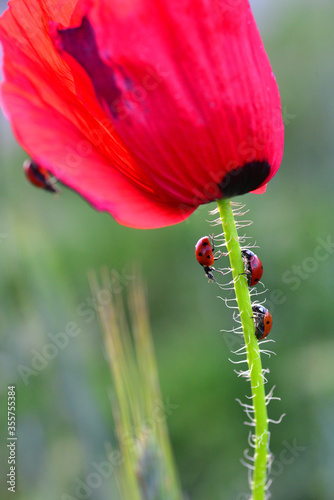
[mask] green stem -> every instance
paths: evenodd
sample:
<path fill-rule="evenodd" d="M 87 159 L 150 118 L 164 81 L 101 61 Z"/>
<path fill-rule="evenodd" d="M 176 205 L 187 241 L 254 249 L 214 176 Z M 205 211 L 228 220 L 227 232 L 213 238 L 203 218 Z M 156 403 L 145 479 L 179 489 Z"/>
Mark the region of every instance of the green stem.
<path fill-rule="evenodd" d="M 268 453 L 268 424 L 264 385 L 264 380 L 262 374 L 262 367 L 259 347 L 255 334 L 255 330 L 249 290 L 244 272 L 244 265 L 242 259 L 240 246 L 230 200 L 226 199 L 222 199 L 217 201 L 220 216 L 225 236 L 227 249 L 229 255 L 232 272 L 237 303 L 240 313 L 240 318 L 242 325 L 247 355 L 247 359 L 250 375 L 252 397 L 252 401 L 254 409 L 255 429 L 255 436 L 254 443 L 255 447 L 254 460 L 255 458 L 252 486 L 252 500 L 264 500 L 265 494 L 266 477 Z"/>

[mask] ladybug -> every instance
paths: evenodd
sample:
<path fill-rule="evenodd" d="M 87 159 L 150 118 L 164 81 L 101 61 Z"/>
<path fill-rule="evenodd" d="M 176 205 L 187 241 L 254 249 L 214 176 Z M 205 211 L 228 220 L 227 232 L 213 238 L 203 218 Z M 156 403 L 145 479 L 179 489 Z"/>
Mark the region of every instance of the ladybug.
<path fill-rule="evenodd" d="M 29 181 L 35 186 L 43 189 L 50 192 L 56 193 L 59 191 L 54 185 L 51 179 L 49 172 L 44 168 L 40 166 L 32 160 L 26 160 L 23 165 L 23 169 L 26 176 Z"/>
<path fill-rule="evenodd" d="M 262 306 L 257 304 L 252 305 L 254 323 L 255 325 L 255 335 L 258 340 L 262 340 L 270 333 L 272 326 L 272 317 L 270 313 L 266 308 Z"/>
<path fill-rule="evenodd" d="M 245 249 L 241 251 L 242 255 L 242 259 L 243 259 L 248 286 L 251 287 L 255 286 L 260 280 L 262 276 L 263 272 L 263 266 L 258 256 L 249 249 Z"/>
<path fill-rule="evenodd" d="M 205 272 L 209 279 L 215 281 L 212 271 L 220 272 L 212 267 L 214 261 L 218 259 L 222 253 L 220 252 L 219 256 L 213 256 L 214 248 L 214 234 L 209 236 L 205 236 L 199 239 L 195 247 L 195 255 L 197 260 L 203 267 Z"/>

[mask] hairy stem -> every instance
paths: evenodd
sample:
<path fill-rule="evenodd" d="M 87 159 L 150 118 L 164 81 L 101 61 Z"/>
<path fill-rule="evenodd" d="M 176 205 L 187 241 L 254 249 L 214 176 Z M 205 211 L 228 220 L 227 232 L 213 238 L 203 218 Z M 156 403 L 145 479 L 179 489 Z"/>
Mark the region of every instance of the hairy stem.
<path fill-rule="evenodd" d="M 221 220 L 225 236 L 227 249 L 228 250 L 234 283 L 235 292 L 241 320 L 246 348 L 248 366 L 250 374 L 252 401 L 254 409 L 255 429 L 255 434 L 254 443 L 255 447 L 254 460 L 255 458 L 252 485 L 252 500 L 264 500 L 265 494 L 266 477 L 268 453 L 268 423 L 262 367 L 259 347 L 255 334 L 255 330 L 249 290 L 244 272 L 244 265 L 242 259 L 240 246 L 230 200 L 227 199 L 217 200 Z"/>

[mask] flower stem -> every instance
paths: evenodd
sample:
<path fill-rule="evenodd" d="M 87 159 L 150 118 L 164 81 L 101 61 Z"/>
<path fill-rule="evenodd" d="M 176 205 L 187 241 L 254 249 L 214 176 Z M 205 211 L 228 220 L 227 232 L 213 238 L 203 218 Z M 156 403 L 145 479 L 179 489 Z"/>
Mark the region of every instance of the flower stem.
<path fill-rule="evenodd" d="M 266 477 L 268 454 L 268 442 L 269 438 L 267 412 L 265 396 L 264 383 L 259 346 L 255 334 L 255 330 L 249 290 L 246 279 L 239 241 L 230 200 L 226 199 L 222 199 L 217 201 L 220 216 L 225 236 L 227 251 L 228 249 L 234 284 L 236 298 L 240 314 L 247 355 L 247 359 L 251 386 L 252 399 L 254 410 L 255 430 L 254 443 L 255 447 L 254 458 L 254 467 L 252 485 L 252 500 L 264 500 L 265 494 Z"/>

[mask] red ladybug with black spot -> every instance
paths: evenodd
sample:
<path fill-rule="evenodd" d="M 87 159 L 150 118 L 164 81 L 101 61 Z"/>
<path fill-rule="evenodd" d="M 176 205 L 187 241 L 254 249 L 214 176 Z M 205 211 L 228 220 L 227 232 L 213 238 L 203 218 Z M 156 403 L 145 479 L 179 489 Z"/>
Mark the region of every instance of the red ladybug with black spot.
<path fill-rule="evenodd" d="M 272 318 L 271 314 L 268 309 L 261 305 L 257 304 L 252 304 L 253 317 L 255 326 L 255 335 L 258 340 L 262 340 L 270 333 L 272 326 Z"/>
<path fill-rule="evenodd" d="M 215 257 L 213 253 L 214 251 L 214 235 L 209 236 L 205 236 L 199 239 L 195 247 L 195 255 L 197 260 L 199 264 L 203 266 L 205 272 L 209 279 L 215 281 L 212 271 L 222 272 L 211 267 L 217 259 L 222 255 L 221 251 L 218 256 Z"/>
<path fill-rule="evenodd" d="M 55 193 L 59 192 L 52 181 L 51 175 L 49 173 L 46 169 L 40 166 L 32 160 L 26 160 L 23 165 L 23 169 L 26 176 L 30 183 L 39 188 L 41 188 L 47 191 Z"/>
<path fill-rule="evenodd" d="M 263 272 L 263 266 L 261 261 L 255 253 L 248 249 L 244 249 L 241 253 L 242 253 L 242 259 L 243 259 L 248 286 L 251 287 L 255 286 L 260 280 L 262 276 Z"/>

